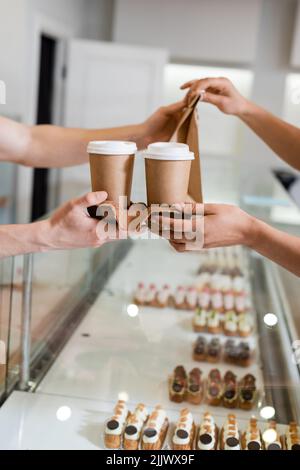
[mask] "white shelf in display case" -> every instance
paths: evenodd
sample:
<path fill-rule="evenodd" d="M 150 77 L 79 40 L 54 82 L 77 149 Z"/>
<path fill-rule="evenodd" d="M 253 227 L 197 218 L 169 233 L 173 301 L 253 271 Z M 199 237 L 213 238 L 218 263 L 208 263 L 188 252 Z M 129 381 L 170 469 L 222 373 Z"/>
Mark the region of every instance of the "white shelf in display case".
<path fill-rule="evenodd" d="M 101 401 L 55 395 L 49 395 L 41 393 L 28 393 L 15 391 L 9 398 L 0 410 L 0 450 L 100 450 L 105 448 L 103 440 L 105 423 L 111 416 L 114 403 Z M 168 416 L 170 424 L 164 445 L 164 449 L 171 448 L 171 441 L 175 425 L 178 418 L 178 411 L 168 410 Z M 220 428 L 223 424 L 225 417 L 218 411 L 214 413 L 215 422 Z M 242 432 L 247 428 L 248 419 L 238 417 L 239 428 Z M 202 415 L 198 412 L 193 414 L 196 425 L 199 425 Z M 287 427 L 283 425 L 278 425 L 278 433 L 283 434 Z M 267 423 L 259 422 L 260 428 L 263 432 Z M 133 404 L 130 409 L 134 408 Z"/>
<path fill-rule="evenodd" d="M 135 288 L 140 281 L 161 285 L 167 282 L 173 287 L 193 284 L 203 256 L 196 252 L 180 254 L 175 252 L 165 240 L 137 241 L 110 278 L 83 320 L 61 352 L 34 394 L 14 392 L 0 409 L 0 448 L 42 449 L 103 449 L 103 433 L 105 421 L 112 415 L 117 398 L 127 398 L 129 407 L 132 411 L 137 403 L 142 402 L 151 410 L 158 403 L 166 409 L 169 419 L 173 424 L 177 421 L 180 408 L 188 406 L 198 425 L 205 410 L 211 411 L 220 427 L 231 410 L 221 407 L 209 407 L 205 405 L 176 404 L 168 400 L 168 378 L 176 365 L 183 364 L 188 372 L 194 367 L 200 367 L 206 377 L 211 368 L 218 367 L 223 375 L 229 368 L 240 378 L 249 372 L 255 375 L 259 390 L 263 391 L 263 382 L 259 360 L 258 342 L 256 334 L 249 340 L 256 349 L 256 360 L 248 369 L 222 363 L 212 364 L 192 360 L 192 346 L 198 334 L 192 331 L 193 313 L 172 309 L 140 308 L 138 316 L 130 317 L 127 312 Z M 246 411 L 234 409 L 242 431 L 246 428 L 249 418 L 254 415 L 259 418 L 258 410 Z M 165 444 L 170 445 L 171 427 Z M 264 429 L 265 423 L 260 427 Z"/>
<path fill-rule="evenodd" d="M 192 284 L 201 261 L 201 255 L 194 253 L 178 254 L 165 241 L 157 240 L 155 242 L 141 241 L 137 242 L 110 279 L 104 291 L 102 291 L 81 324 L 77 329 L 38 388 L 38 392 L 108 401 L 115 401 L 120 396 L 125 396 L 133 403 L 143 402 L 149 406 L 153 406 L 159 403 L 169 409 L 179 409 L 180 405 L 170 402 L 168 396 L 168 378 L 178 364 L 183 364 L 189 372 L 194 367 L 200 367 L 206 377 L 212 367 L 218 367 L 223 375 L 230 368 L 240 379 L 248 372 L 253 373 L 257 379 L 258 388 L 262 390 L 262 379 L 258 353 L 255 362 L 248 368 L 227 365 L 221 362 L 215 365 L 202 362 L 195 362 L 192 358 L 192 348 L 197 335 L 192 329 L 192 313 L 177 310 L 170 308 L 162 309 L 142 307 L 136 317 L 130 317 L 127 312 L 127 307 L 132 301 L 132 295 L 138 281 L 153 282 L 159 285 L 168 282 L 171 286 Z M 208 409 L 206 405 L 191 405 L 191 411 Z M 252 412 L 236 410 L 240 416 L 251 416 Z M 257 340 L 254 336 L 251 340 L 257 351 Z M 227 410 L 220 407 L 217 412 L 226 414 Z M 91 337 L 82 337 L 87 332 Z M 215 413 L 216 407 L 210 408 Z"/>

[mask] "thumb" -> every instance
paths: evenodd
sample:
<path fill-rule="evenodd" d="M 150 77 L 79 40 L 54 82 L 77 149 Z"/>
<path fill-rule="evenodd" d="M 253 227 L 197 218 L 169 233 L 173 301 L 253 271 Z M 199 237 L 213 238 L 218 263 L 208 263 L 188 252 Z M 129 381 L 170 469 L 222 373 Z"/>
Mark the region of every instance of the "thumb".
<path fill-rule="evenodd" d="M 77 203 L 84 208 L 95 205 L 99 205 L 100 204 L 106 200 L 108 196 L 107 192 L 103 191 L 95 191 L 97 192 L 92 192 L 88 193 L 81 197 L 77 199 Z"/>
<path fill-rule="evenodd" d="M 182 90 L 188 88 L 190 88 L 193 84 L 197 82 L 199 80 L 194 79 L 194 80 L 189 81 L 180 86 L 181 91 Z"/>
<path fill-rule="evenodd" d="M 205 204 L 204 207 L 204 215 L 212 215 L 217 214 L 219 206 L 218 204 Z"/>
<path fill-rule="evenodd" d="M 203 95 L 202 101 L 205 102 L 210 103 L 216 106 L 220 106 L 223 102 L 224 101 L 224 97 L 220 95 L 208 92 L 205 92 Z"/>

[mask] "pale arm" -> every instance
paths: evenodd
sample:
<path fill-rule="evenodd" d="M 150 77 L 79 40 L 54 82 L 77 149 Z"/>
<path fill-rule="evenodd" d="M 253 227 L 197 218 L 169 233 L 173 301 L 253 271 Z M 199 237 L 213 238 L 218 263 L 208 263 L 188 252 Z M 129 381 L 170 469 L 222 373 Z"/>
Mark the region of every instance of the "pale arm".
<path fill-rule="evenodd" d="M 183 89 L 189 88 L 187 99 L 188 101 L 200 94 L 204 102 L 211 103 L 224 113 L 237 116 L 257 134 L 280 158 L 293 167 L 300 171 L 300 129 L 280 119 L 242 96 L 228 78 L 219 77 L 221 78 L 207 78 L 188 82 L 181 87 Z"/>
<path fill-rule="evenodd" d="M 107 129 L 87 129 L 65 128 L 51 125 L 27 126 L 0 116 L 0 161 L 8 161 L 32 167 L 62 167 L 76 165 L 87 162 L 88 156 L 86 150 L 89 140 L 128 140 L 136 142 L 139 149 L 145 148 L 151 141 L 162 141 L 169 140 L 175 128 L 186 102 L 182 101 L 171 105 L 160 108 L 143 123 L 139 124 Z"/>
<path fill-rule="evenodd" d="M 285 233 L 270 226 L 264 222 L 248 214 L 236 206 L 221 204 L 204 204 L 204 241 L 203 248 L 213 248 L 239 245 L 243 245 L 249 247 L 300 277 L 300 238 Z M 160 217 L 160 222 L 163 227 L 169 227 L 167 234 L 171 232 L 170 241 L 172 245 L 177 251 L 182 252 L 186 251 L 186 243 L 191 241 L 191 234 L 195 234 L 196 227 L 195 220 L 187 221 L 183 223 L 181 219 L 170 219 L 166 217 Z M 175 234 L 181 233 L 181 240 Z"/>

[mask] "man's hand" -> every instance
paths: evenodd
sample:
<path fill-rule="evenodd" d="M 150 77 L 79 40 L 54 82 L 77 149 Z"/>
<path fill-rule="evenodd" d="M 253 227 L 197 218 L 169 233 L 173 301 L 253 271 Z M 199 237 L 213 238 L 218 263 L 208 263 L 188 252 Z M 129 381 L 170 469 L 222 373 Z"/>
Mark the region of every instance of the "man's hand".
<path fill-rule="evenodd" d="M 89 206 L 101 205 L 107 198 L 107 193 L 103 191 L 87 194 L 77 199 L 72 200 L 66 203 L 55 212 L 48 220 L 39 223 L 43 224 L 43 232 L 40 236 L 44 236 L 45 249 L 66 249 L 86 247 L 99 247 L 109 240 L 109 235 L 102 230 L 102 222 L 89 216 L 87 210 Z"/>
<path fill-rule="evenodd" d="M 179 121 L 183 111 L 186 105 L 186 101 L 182 99 L 182 101 L 166 106 L 161 107 L 142 124 L 141 125 L 141 132 L 142 136 L 138 146 L 141 148 L 146 148 L 149 143 L 163 141 L 168 141 L 171 137 L 174 132 Z"/>
<path fill-rule="evenodd" d="M 206 78 L 198 80 L 192 80 L 182 85 L 180 89 L 189 89 L 185 100 L 189 103 L 197 96 L 200 96 L 202 101 L 213 104 L 224 113 L 239 116 L 246 112 L 249 103 L 237 90 L 229 79 L 220 77 L 221 78 Z"/>

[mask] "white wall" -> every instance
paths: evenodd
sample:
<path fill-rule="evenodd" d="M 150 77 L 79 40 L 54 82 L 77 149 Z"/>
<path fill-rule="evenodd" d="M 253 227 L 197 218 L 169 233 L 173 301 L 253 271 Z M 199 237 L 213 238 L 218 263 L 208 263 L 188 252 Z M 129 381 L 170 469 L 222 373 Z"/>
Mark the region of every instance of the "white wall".
<path fill-rule="evenodd" d="M 260 16 L 261 0 L 162 0 L 116 0 L 113 35 L 114 40 L 118 42 L 168 48 L 173 59 L 180 59 L 215 62 L 249 63 L 255 59 L 257 32 Z"/>
<path fill-rule="evenodd" d="M 290 54 L 292 42 L 296 8 L 296 0 L 264 0 L 258 40 L 258 45 L 254 67 L 254 79 L 252 91 L 252 99 L 273 113 L 279 116 L 283 116 L 286 79 L 290 66 Z M 241 185 L 244 191 L 260 193 L 265 184 L 265 173 L 275 167 L 284 166 L 283 162 L 253 133 L 245 127 L 245 140 L 244 144 Z"/>
<path fill-rule="evenodd" d="M 295 23 L 295 27 L 293 37 L 293 44 L 291 54 L 291 65 L 296 67 L 299 68 L 300 66 L 300 1 L 298 0 L 297 5 L 297 9 Z"/>
<path fill-rule="evenodd" d="M 5 106 L 1 105 L 0 113 L 15 119 L 31 124 L 35 123 L 39 54 L 39 37 L 41 30 L 48 33 L 53 32 L 54 36 L 70 38 L 75 37 L 110 40 L 113 5 L 113 0 L 0 0 L 1 27 L 0 32 L 0 79 L 5 81 L 7 90 L 7 102 Z M 28 221 L 30 205 L 32 170 L 18 167 L 18 206 L 17 221 Z"/>

